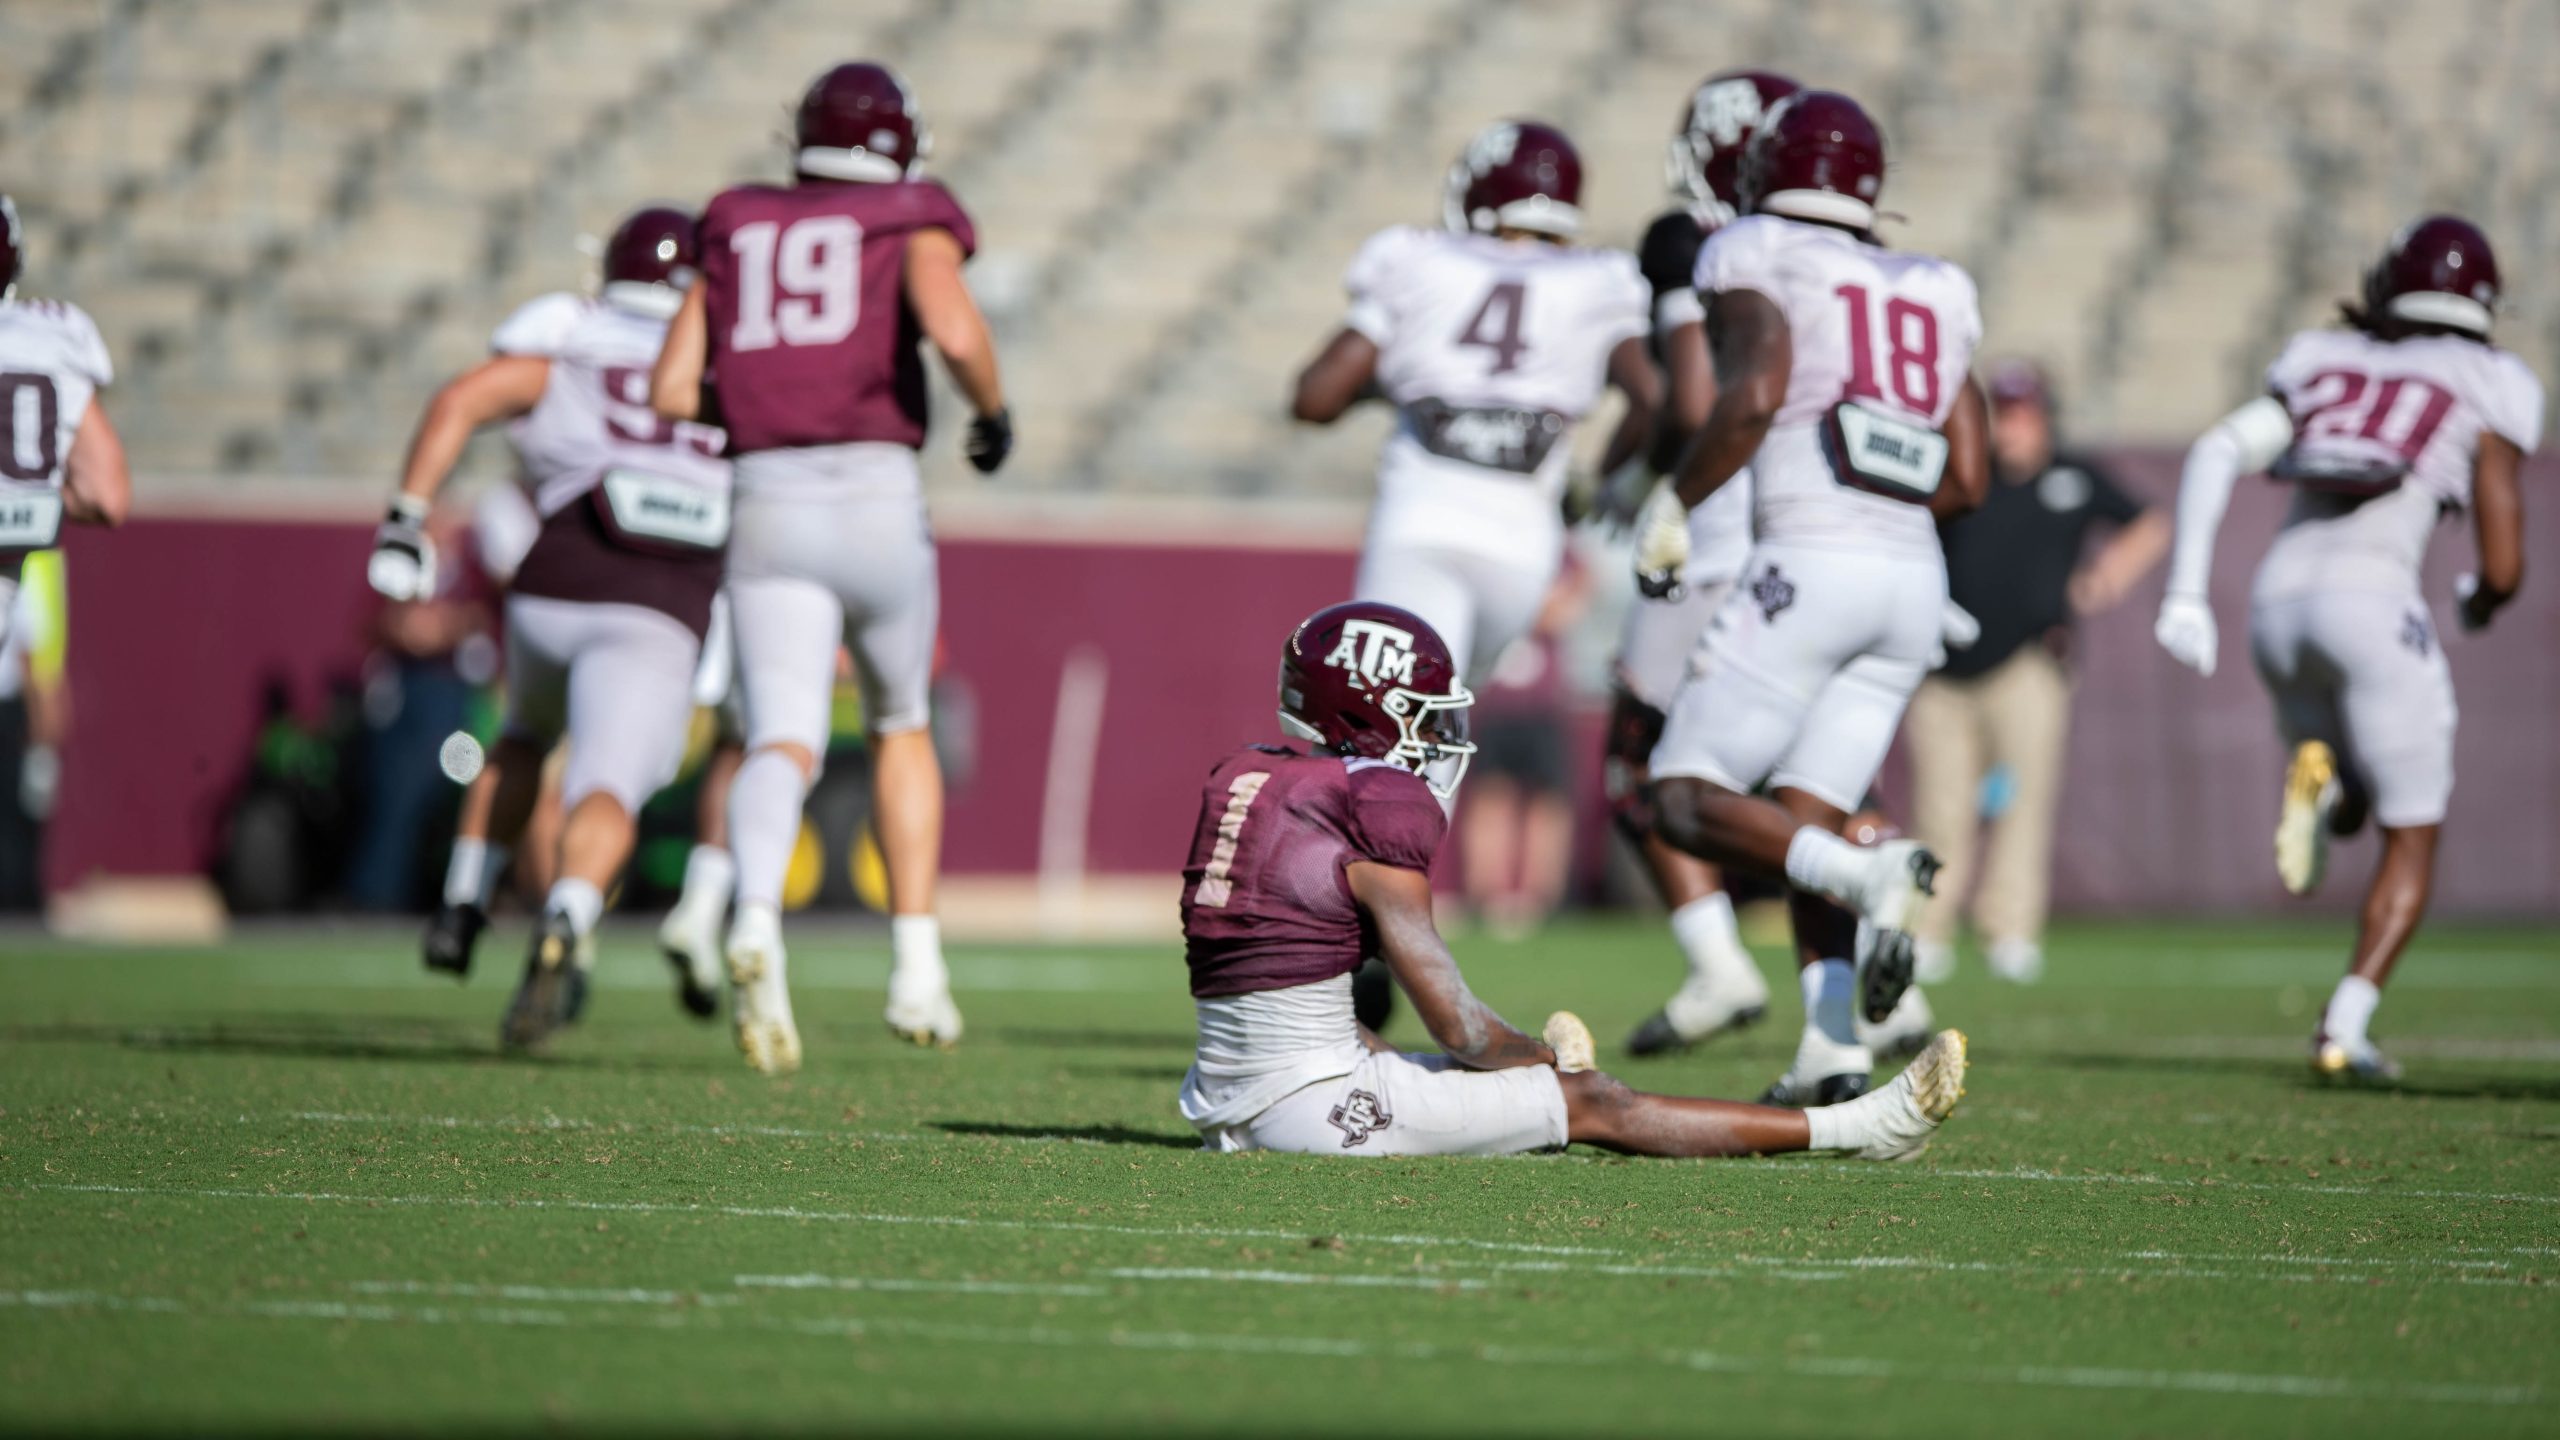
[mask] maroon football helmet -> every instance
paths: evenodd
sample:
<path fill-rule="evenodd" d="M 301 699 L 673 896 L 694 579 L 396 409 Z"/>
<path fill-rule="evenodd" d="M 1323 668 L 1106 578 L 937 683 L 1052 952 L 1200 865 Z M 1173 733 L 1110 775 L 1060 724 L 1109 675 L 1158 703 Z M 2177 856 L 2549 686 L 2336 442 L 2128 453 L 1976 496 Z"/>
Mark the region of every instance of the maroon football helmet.
<path fill-rule="evenodd" d="M 602 257 L 603 295 L 610 304 L 654 315 L 671 318 L 698 274 L 695 216 L 677 208 L 653 206 L 639 210 L 624 220 L 606 245 Z"/>
<path fill-rule="evenodd" d="M 1450 231 L 1486 233 L 1507 227 L 1561 238 L 1576 235 L 1582 222 L 1578 203 L 1583 169 L 1574 145 L 1559 129 L 1536 121 L 1503 121 L 1480 132 L 1449 171 L 1444 194 L 1444 222 Z"/>
<path fill-rule="evenodd" d="M 2488 334 L 2502 285 L 2493 250 L 2484 233 L 2466 219 L 2442 214 L 2420 218 L 2400 230 L 2365 276 L 2363 304 L 2367 324 L 2387 317 L 2419 324 L 2441 326 L 2484 337 Z"/>
<path fill-rule="evenodd" d="M 1739 212 L 1739 185 L 1742 156 L 1768 111 L 1780 101 L 1803 88 L 1795 80 L 1772 72 L 1732 69 L 1703 80 L 1685 106 L 1668 150 L 1666 176 L 1671 189 L 1704 217 L 1720 224 Z"/>
<path fill-rule="evenodd" d="M 1877 126 L 1856 101 L 1835 91 L 1799 90 L 1768 112 L 1743 154 L 1738 197 L 1742 210 L 1837 225 L 1862 232 L 1872 228 L 1885 170 L 1885 151 Z"/>
<path fill-rule="evenodd" d="M 796 116 L 797 169 L 801 175 L 827 179 L 884 183 L 915 177 L 931 149 L 930 132 L 905 82 L 890 67 L 867 61 L 841 63 L 818 78 L 806 91 Z"/>
<path fill-rule="evenodd" d="M 23 233 L 13 200 L 4 192 L 0 192 L 0 300 L 5 300 L 13 293 L 23 265 Z"/>
<path fill-rule="evenodd" d="M 1444 798 L 1456 789 L 1475 747 L 1465 739 L 1464 710 L 1474 703 L 1444 642 L 1424 620 L 1408 611 L 1378 602 L 1357 601 L 1331 606 L 1312 615 L 1294 631 L 1285 645 L 1279 679 L 1279 719 L 1284 732 L 1340 755 L 1380 760 L 1420 775 Z"/>

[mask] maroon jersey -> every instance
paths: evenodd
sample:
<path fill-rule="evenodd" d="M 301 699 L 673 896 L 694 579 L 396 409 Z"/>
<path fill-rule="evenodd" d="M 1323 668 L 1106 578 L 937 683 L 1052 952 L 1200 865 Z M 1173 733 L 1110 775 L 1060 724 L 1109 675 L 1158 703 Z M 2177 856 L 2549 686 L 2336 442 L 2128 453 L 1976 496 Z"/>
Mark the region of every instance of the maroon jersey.
<path fill-rule="evenodd" d="M 806 180 L 787 188 L 749 184 L 715 196 L 701 218 L 700 242 L 707 295 L 710 377 L 718 386 L 733 453 L 869 441 L 921 447 L 926 430 L 926 378 L 919 350 L 922 329 L 906 301 L 902 278 L 908 238 L 920 229 L 946 229 L 958 240 L 964 255 L 975 253 L 974 227 L 955 199 L 938 182 L 854 183 Z"/>
<path fill-rule="evenodd" d="M 1224 760 L 1209 776 L 1188 864 L 1182 910 L 1192 992 L 1197 999 L 1324 982 L 1357 969 L 1369 949 L 1346 874 L 1347 865 L 1362 860 L 1427 871 L 1446 831 L 1446 814 L 1421 777 L 1385 762 L 1300 753 L 1283 747 L 1252 746 Z"/>

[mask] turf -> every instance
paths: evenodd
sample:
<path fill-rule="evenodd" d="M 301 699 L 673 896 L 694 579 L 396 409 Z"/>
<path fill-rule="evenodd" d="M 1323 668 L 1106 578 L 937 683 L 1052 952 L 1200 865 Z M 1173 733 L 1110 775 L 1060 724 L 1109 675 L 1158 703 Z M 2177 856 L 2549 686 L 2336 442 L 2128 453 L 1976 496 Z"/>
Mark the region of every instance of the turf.
<path fill-rule="evenodd" d="M 613 936 L 588 1021 L 537 1063 L 491 1055 L 517 935 L 502 930 L 467 989 L 418 975 L 405 932 L 300 930 L 245 935 L 215 949 L 108 952 L 0 935 L 0 1430 L 730 1429 L 1542 1433 L 1703 1430 L 1732 1434 L 2550 1434 L 2560 1298 L 2560 973 L 2551 930 L 2438 928 L 2410 959 L 2377 1027 L 2409 1063 L 2399 1094 L 2319 1089 L 2302 1073 L 2299 1050 L 2338 961 L 2336 928 L 2081 926 L 2057 936 L 2048 983 L 2022 990 L 1967 976 L 1935 997 L 1975 1038 L 1967 1105 L 1920 1163 L 1628 1161 L 1594 1154 L 1428 1163 L 1199 1154 L 1170 1107 L 1192 1039 L 1176 956 L 1163 948 L 961 949 L 954 960 L 971 1034 L 954 1055 L 900 1048 L 876 1030 L 884 945 L 860 931 L 804 937 L 795 952 L 811 1068 L 779 1084 L 746 1072 L 724 1036 L 678 1015 L 640 931 Z M 1525 944 L 1459 943 L 1480 990 L 1522 1022 L 1571 1003 L 1611 1042 L 1661 998 L 1668 961 L 1656 928 L 1632 922 L 1562 926 Z M 1776 1024 L 1677 1059 L 1617 1068 L 1652 1087 L 1748 1096 L 1784 1063 L 1795 1009 L 1782 989 Z"/>

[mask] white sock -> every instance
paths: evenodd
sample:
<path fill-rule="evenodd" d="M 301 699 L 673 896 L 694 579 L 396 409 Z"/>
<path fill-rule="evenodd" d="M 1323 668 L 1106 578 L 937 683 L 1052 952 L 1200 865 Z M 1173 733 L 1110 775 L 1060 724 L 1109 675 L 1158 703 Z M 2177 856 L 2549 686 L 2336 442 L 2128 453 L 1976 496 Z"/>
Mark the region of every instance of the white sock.
<path fill-rule="evenodd" d="M 1861 909 L 1873 852 L 1853 846 L 1840 837 L 1813 825 L 1799 828 L 1790 843 L 1785 864 L 1787 879 L 1799 889 L 1824 896 L 1852 910 Z"/>
<path fill-rule="evenodd" d="M 777 905 L 742 900 L 737 907 L 729 933 L 730 943 L 735 944 L 742 941 L 760 945 L 771 945 L 780 938 L 780 911 Z"/>
<path fill-rule="evenodd" d="M 545 909 L 547 913 L 563 915 L 568 921 L 574 934 L 582 937 L 592 932 L 600 918 L 604 902 L 600 891 L 592 883 L 572 877 L 563 877 L 554 884 L 546 898 Z"/>
<path fill-rule="evenodd" d="M 751 753 L 734 779 L 729 804 L 731 848 L 734 859 L 736 895 L 741 905 L 759 904 L 779 909 L 791 854 L 799 835 L 806 785 L 798 767 L 778 750 L 766 749 Z"/>
<path fill-rule="evenodd" d="M 930 914 L 892 916 L 891 924 L 893 971 L 940 977 L 947 974 L 940 944 L 938 919 Z"/>
<path fill-rule="evenodd" d="M 1856 1033 L 1854 997 L 1855 979 L 1853 963 L 1846 959 L 1826 959 L 1799 970 L 1808 1028 L 1819 1032 L 1826 1039 L 1838 1045 L 1854 1047 L 1861 1043 Z"/>
<path fill-rule="evenodd" d="M 2322 1028 L 2331 1041 L 2351 1045 L 2367 1042 L 2369 1022 L 2378 1005 L 2380 991 L 2374 984 L 2360 976 L 2351 974 L 2340 980 L 2324 1013 Z"/>
<path fill-rule="evenodd" d="M 1719 891 L 1683 905 L 1670 914 L 1670 927 L 1685 956 L 1692 977 L 1704 977 L 1722 968 L 1728 959 L 1743 952 L 1735 915 L 1729 896 Z"/>
<path fill-rule="evenodd" d="M 481 838 L 457 837 L 453 842 L 443 889 L 443 903 L 451 905 L 487 906 L 485 881 L 488 846 Z"/>
<path fill-rule="evenodd" d="M 1842 1151 L 1862 1148 L 1867 1142 L 1858 1132 L 1865 1128 L 1854 1123 L 1852 1117 L 1842 1113 L 1851 1107 L 1843 1105 L 1809 1107 L 1804 1110 L 1809 1132 L 1808 1149 L 1814 1151 Z"/>
<path fill-rule="evenodd" d="M 684 910 L 705 910 L 716 913 L 726 910 L 735 885 L 737 867 L 727 848 L 698 844 L 689 851 L 677 908 Z"/>

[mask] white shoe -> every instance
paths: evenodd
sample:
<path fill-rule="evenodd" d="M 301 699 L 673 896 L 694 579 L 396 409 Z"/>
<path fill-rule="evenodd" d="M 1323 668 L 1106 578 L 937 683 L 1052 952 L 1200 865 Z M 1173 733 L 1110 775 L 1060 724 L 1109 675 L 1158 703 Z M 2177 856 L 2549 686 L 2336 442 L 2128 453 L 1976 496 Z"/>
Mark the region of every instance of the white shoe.
<path fill-rule="evenodd" d="M 724 969 L 719 932 L 720 912 L 709 905 L 689 907 L 681 903 L 663 919 L 658 935 L 659 947 L 675 974 L 679 1004 L 690 1014 L 706 1020 L 716 1016 Z"/>
<path fill-rule="evenodd" d="M 2279 824 L 2275 839 L 2277 871 L 2283 886 L 2294 895 L 2307 895 L 2317 888 L 2324 874 L 2330 834 L 2330 818 L 2343 793 L 2335 754 L 2326 743 L 2311 739 L 2298 745 L 2288 766 Z"/>
<path fill-rule="evenodd" d="M 1872 847 L 1870 876 L 1862 902 L 1856 909 L 1862 922 L 1857 945 L 1858 1011 L 1867 1020 L 1880 1023 L 1889 1015 L 1914 976 L 1914 941 L 1907 928 L 1932 890 L 1941 862 L 1917 841 L 1897 838 Z"/>
<path fill-rule="evenodd" d="M 950 994 L 947 969 L 922 965 L 902 967 L 892 965 L 884 1018 L 891 1032 L 917 1045 L 949 1049 L 956 1045 L 963 1032 L 963 1020 Z"/>
<path fill-rule="evenodd" d="M 802 1062 L 801 1044 L 793 1018 L 786 973 L 787 958 L 777 924 L 768 911 L 742 911 L 730 934 L 725 956 L 733 990 L 736 1041 L 751 1067 L 768 1075 L 783 1075 L 798 1070 Z"/>
<path fill-rule="evenodd" d="M 1760 1096 L 1760 1104 L 1801 1108 L 1842 1103 L 1866 1095 L 1873 1066 L 1872 1053 L 1863 1045 L 1842 1045 L 1832 1041 L 1809 1023 L 1800 1037 L 1799 1048 L 1789 1069 Z"/>
<path fill-rule="evenodd" d="M 2402 1077 L 2402 1068 L 2367 1038 L 2346 1041 L 2334 1040 L 2323 1034 L 2315 1037 L 2311 1064 L 2316 1075 L 2325 1080 L 2344 1079 L 2365 1084 L 2388 1085 L 2397 1083 Z"/>
<path fill-rule="evenodd" d="M 1544 1025 L 1542 1037 L 1556 1055 L 1556 1070 L 1562 1075 L 1596 1070 L 1596 1045 L 1588 1026 L 1573 1012 L 1559 1011 L 1550 1015 Z"/>
<path fill-rule="evenodd" d="M 1908 1161 L 1925 1151 L 1937 1128 L 1952 1114 L 1963 1094 L 1968 1063 L 1966 1038 L 1960 1030 L 1945 1029 L 1887 1087 L 1841 1105 L 1839 1119 L 1868 1141 L 1854 1152 L 1858 1158 L 1882 1161 Z"/>
<path fill-rule="evenodd" d="M 2040 944 L 2033 941 L 2012 939 L 1995 942 L 1986 949 L 1986 963 L 1992 974 L 2000 980 L 2022 985 L 2038 983 L 2044 973 L 2045 959 Z"/>
<path fill-rule="evenodd" d="M 1857 1023 L 1857 1035 L 1873 1055 L 1894 1058 L 1913 1055 L 1923 1050 L 1935 1034 L 1933 1013 L 1920 987 L 1915 985 L 1906 990 L 1892 1014 L 1883 1022 L 1871 1025 L 1862 1020 Z"/>
<path fill-rule="evenodd" d="M 1914 981 L 1919 984 L 1943 984 L 1954 980 L 1957 969 L 1956 947 L 1951 942 L 1923 940 L 1914 940 Z"/>
<path fill-rule="evenodd" d="M 1629 1037 L 1625 1046 L 1632 1055 L 1647 1056 L 1683 1049 L 1724 1032 L 1748 1027 L 1766 1017 L 1769 995 L 1766 980 L 1749 960 L 1736 956 L 1730 963 L 1717 964 L 1712 973 L 1693 972 L 1661 1009 L 1642 1023 Z"/>

